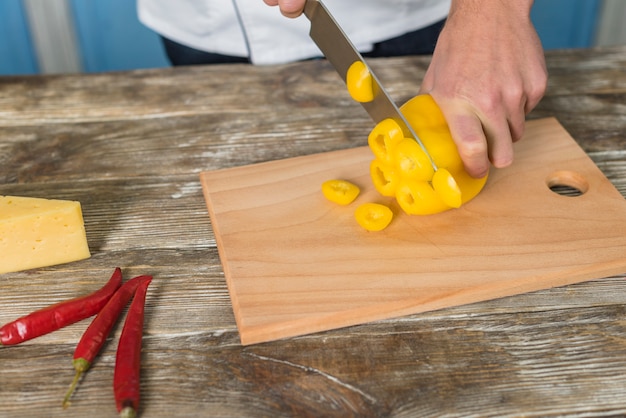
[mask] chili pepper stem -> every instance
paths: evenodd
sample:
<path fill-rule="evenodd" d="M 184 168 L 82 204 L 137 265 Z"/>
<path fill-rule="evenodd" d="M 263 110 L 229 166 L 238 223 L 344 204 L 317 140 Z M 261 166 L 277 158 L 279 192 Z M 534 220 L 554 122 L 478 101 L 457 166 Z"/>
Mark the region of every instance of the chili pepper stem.
<path fill-rule="evenodd" d="M 78 358 L 73 361 L 73 364 L 76 371 L 74 378 L 64 398 L 63 403 L 63 407 L 64 409 L 70 406 L 71 404 L 69 400 L 73 394 L 83 374 L 88 370 L 91 365 L 91 363 L 86 360 L 82 358 Z"/>
<path fill-rule="evenodd" d="M 83 370 L 76 372 L 72 382 L 64 398 L 63 403 L 62 405 L 64 409 L 68 408 L 71 404 L 70 399 L 74 392 L 83 374 Z"/>
<path fill-rule="evenodd" d="M 133 407 L 129 406 L 124 408 L 123 408 L 121 412 L 120 413 L 120 418 L 136 418 L 136 412 Z"/>

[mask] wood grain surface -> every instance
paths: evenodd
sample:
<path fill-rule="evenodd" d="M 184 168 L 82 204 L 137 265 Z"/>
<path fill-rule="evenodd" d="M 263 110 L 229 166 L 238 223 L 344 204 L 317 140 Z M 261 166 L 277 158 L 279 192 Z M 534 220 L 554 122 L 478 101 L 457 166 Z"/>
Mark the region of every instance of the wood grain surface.
<path fill-rule="evenodd" d="M 142 368 L 142 417 L 209 416 L 255 417 L 384 416 L 402 417 L 481 416 L 618 416 L 626 414 L 626 284 L 622 275 L 509 297 L 255 345 L 241 346 L 214 234 L 202 194 L 199 172 L 363 146 L 372 125 L 365 112 L 349 98 L 338 76 L 323 60 L 273 67 L 231 65 L 80 75 L 0 77 L 0 194 L 80 200 L 82 204 L 92 258 L 79 262 L 0 276 L 0 324 L 43 306 L 90 292 L 106 281 L 115 266 L 122 266 L 125 278 L 151 273 L 155 278 L 148 292 Z M 576 140 L 623 196 L 626 191 L 626 47 L 602 49 L 555 51 L 546 54 L 550 78 L 547 95 L 529 118 L 555 117 Z M 121 326 L 117 327 L 65 411 L 61 407 L 62 398 L 73 376 L 72 353 L 88 320 L 16 347 L 0 347 L 0 417 L 116 417 L 112 389 L 115 349 Z M 400 103 L 416 94 L 429 57 L 370 60 L 389 93 Z"/>
<path fill-rule="evenodd" d="M 626 200 L 554 118 L 528 121 L 525 136 L 515 147 L 516 165 L 492 172 L 480 196 L 460 208 L 431 216 L 406 216 L 393 199 L 383 198 L 374 188 L 369 177 L 369 165 L 373 157 L 367 146 L 201 173 L 201 180 L 243 345 L 251 344 L 480 301 L 584 281 L 626 272 Z M 391 208 L 395 218 L 384 231 L 373 233 L 363 230 L 354 219 L 355 207 L 366 202 L 382 203 Z M 321 193 L 322 181 L 340 178 L 360 186 L 361 193 L 349 207 L 328 202 Z M 573 187 L 581 196 L 563 196 L 549 188 L 555 185 Z"/>

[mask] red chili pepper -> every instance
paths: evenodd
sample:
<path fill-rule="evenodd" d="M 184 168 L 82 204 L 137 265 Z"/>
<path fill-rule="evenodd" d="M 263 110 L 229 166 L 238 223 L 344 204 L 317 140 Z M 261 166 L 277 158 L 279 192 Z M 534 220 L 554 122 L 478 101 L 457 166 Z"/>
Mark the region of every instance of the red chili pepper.
<path fill-rule="evenodd" d="M 98 313 L 120 286 L 122 282 L 121 268 L 116 268 L 109 281 L 100 289 L 88 295 L 61 302 L 36 311 L 7 324 L 0 328 L 0 346 L 13 345 L 44 335 L 94 315 Z"/>
<path fill-rule="evenodd" d="M 91 323 L 82 336 L 74 352 L 73 363 L 76 373 L 71 385 L 63 401 L 63 408 L 69 407 L 69 400 L 73 393 L 83 373 L 87 371 L 104 344 L 105 341 L 119 317 L 121 313 L 135 293 L 138 287 L 143 283 L 152 279 L 152 276 L 138 276 L 123 284 L 119 289 L 109 300 Z"/>
<path fill-rule="evenodd" d="M 150 281 L 144 281 L 137 289 L 129 310 L 121 333 L 117 351 L 113 382 L 115 399 L 117 410 L 122 418 L 134 418 L 138 410 L 140 397 L 140 366 L 144 316 L 145 300 L 147 291 Z"/>

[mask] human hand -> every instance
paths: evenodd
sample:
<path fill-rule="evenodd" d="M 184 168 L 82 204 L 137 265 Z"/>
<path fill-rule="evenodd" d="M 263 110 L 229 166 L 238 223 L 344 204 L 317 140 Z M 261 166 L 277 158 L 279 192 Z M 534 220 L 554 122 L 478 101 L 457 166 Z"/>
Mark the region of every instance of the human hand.
<path fill-rule="evenodd" d="M 293 18 L 297 17 L 302 14 L 306 0 L 263 0 L 267 5 L 274 6 L 279 6 L 281 12 L 284 16 L 288 17 Z"/>
<path fill-rule="evenodd" d="M 521 138 L 524 130 L 525 116 L 541 101 L 547 85 L 547 73 L 542 46 L 529 17 L 532 0 L 453 0 L 449 16 L 440 36 L 421 87 L 421 93 L 429 93 L 435 99 L 445 116 L 467 172 L 474 177 L 480 178 L 488 173 L 490 163 L 499 168 L 509 166 L 513 160 L 513 143 Z"/>

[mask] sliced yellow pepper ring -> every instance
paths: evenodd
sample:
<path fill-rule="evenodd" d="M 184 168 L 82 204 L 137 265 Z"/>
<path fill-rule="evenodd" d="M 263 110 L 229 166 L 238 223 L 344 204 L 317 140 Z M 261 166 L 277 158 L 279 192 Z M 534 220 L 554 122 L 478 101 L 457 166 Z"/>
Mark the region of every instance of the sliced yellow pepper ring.
<path fill-rule="evenodd" d="M 434 170 L 428 157 L 419 145 L 414 139 L 406 138 L 398 144 L 395 150 L 395 161 L 402 177 L 415 181 L 428 181 L 433 177 Z"/>
<path fill-rule="evenodd" d="M 358 102 L 371 102 L 374 98 L 373 83 L 373 79 L 369 70 L 363 61 L 354 61 L 348 69 L 346 76 L 346 86 L 351 97 Z"/>
<path fill-rule="evenodd" d="M 407 181 L 400 184 L 396 191 L 396 200 L 404 212 L 410 215 L 429 215 L 441 212 L 450 208 L 437 194 L 429 183 L 425 182 L 417 182 Z"/>
<path fill-rule="evenodd" d="M 455 180 L 461 191 L 462 197 L 462 204 L 464 204 L 471 200 L 481 191 L 485 184 L 487 179 L 487 175 L 481 179 L 477 179 L 470 176 L 464 169 L 460 171 L 454 172 L 453 176 Z"/>
<path fill-rule="evenodd" d="M 382 195 L 391 197 L 395 196 L 395 192 L 399 179 L 397 172 L 392 166 L 389 166 L 376 159 L 370 163 L 370 176 L 377 191 Z"/>
<path fill-rule="evenodd" d="M 434 174 L 432 178 L 432 187 L 439 197 L 449 206 L 455 208 L 459 208 L 462 204 L 462 193 L 456 181 L 450 172 L 443 168 L 439 168 Z"/>
<path fill-rule="evenodd" d="M 328 200 L 341 205 L 347 205 L 356 199 L 360 192 L 360 188 L 351 182 L 344 180 L 332 179 L 334 180 L 328 180 L 322 183 L 322 192 Z"/>
<path fill-rule="evenodd" d="M 365 203 L 359 206 L 358 206 L 355 212 L 355 218 L 361 227 L 369 231 L 379 231 L 386 228 L 390 223 L 393 218 L 393 213 L 390 208 L 384 205 L 375 203 Z"/>
<path fill-rule="evenodd" d="M 392 119 L 385 119 L 376 125 L 370 133 L 368 137 L 368 144 L 375 157 L 381 161 L 388 164 L 392 164 L 394 160 L 394 151 L 397 145 L 404 139 L 404 135 L 399 125 Z"/>

